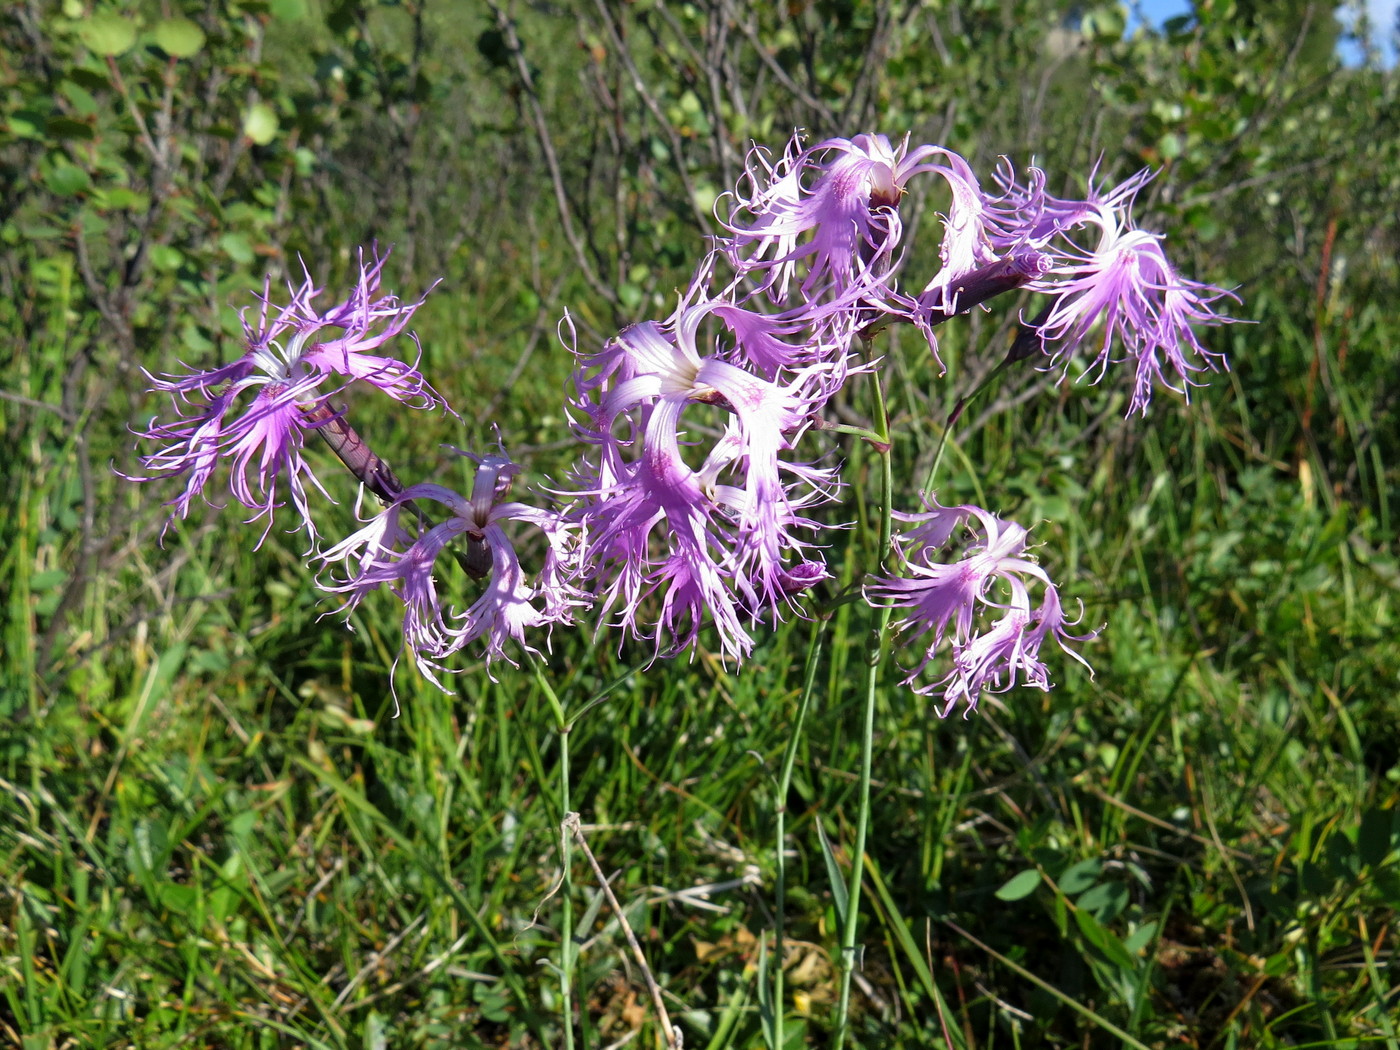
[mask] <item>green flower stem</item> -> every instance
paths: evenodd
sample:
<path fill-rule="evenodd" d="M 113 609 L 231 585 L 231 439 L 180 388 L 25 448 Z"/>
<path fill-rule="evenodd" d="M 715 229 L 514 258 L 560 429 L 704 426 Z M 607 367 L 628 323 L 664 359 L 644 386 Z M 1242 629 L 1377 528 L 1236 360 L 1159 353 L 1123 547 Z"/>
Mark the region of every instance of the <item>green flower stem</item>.
<path fill-rule="evenodd" d="M 802 730 L 815 690 L 815 682 L 823 640 L 830 621 L 827 615 L 818 615 L 812 622 L 809 643 L 805 659 L 803 684 L 795 721 L 789 733 L 777 786 L 775 833 L 776 838 L 775 913 L 775 964 L 773 1007 L 774 1044 L 778 1049 L 784 1047 L 784 973 L 783 964 L 785 900 L 785 826 L 786 804 Z"/>
<path fill-rule="evenodd" d="M 858 961 L 856 944 L 859 922 L 859 906 L 863 875 L 865 847 L 870 819 L 871 788 L 876 697 L 885 636 L 891 615 L 888 606 L 875 610 L 869 640 L 866 662 L 864 716 L 862 729 L 856 834 L 848 886 L 845 922 L 841 937 L 840 986 L 832 1050 L 841 1050 L 849 1027 L 850 992 L 853 973 Z M 891 545 L 893 485 L 892 464 L 888 449 L 889 419 L 883 391 L 878 382 L 872 385 L 875 391 L 877 423 L 880 433 L 887 436 L 882 440 L 880 485 L 879 558 L 882 562 Z"/>
<path fill-rule="evenodd" d="M 576 946 L 574 940 L 571 891 L 571 865 L 572 845 L 571 836 L 564 829 L 564 821 L 571 812 L 570 783 L 570 725 L 563 706 L 538 659 L 529 660 L 536 680 L 550 705 L 559 739 L 558 825 L 560 829 L 560 850 L 561 940 L 559 965 L 565 1050 L 574 1050 L 572 981 L 576 962 Z"/>
<path fill-rule="evenodd" d="M 958 420 L 969 404 L 999 376 L 1015 359 L 1009 355 L 989 372 L 973 390 L 958 400 L 945 423 L 933 461 L 922 489 L 923 494 L 931 494 L 934 490 L 934 484 L 949 437 Z"/>

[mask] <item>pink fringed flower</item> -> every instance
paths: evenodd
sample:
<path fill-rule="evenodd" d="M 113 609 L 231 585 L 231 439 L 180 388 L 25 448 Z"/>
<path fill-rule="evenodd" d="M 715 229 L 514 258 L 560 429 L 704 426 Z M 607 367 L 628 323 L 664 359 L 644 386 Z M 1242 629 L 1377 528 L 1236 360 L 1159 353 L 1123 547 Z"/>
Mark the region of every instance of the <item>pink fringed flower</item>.
<path fill-rule="evenodd" d="M 714 309 L 712 304 L 683 305 L 669 329 L 650 321 L 632 326 L 584 362 L 576 378 L 579 436 L 594 448 L 577 472 L 572 517 L 580 525 L 584 572 L 606 610 L 616 609 L 619 625 L 634 636 L 652 640 L 659 651 L 676 652 L 691 646 L 705 617 L 714 619 L 725 654 L 738 661 L 753 645 L 743 623 L 766 610 L 776 616 L 800 588 L 798 582 L 823 576 L 808 565 L 809 534 L 817 525 L 803 513 L 809 505 L 829 499 L 830 470 L 786 456 L 823 394 L 822 376 L 831 366 L 815 365 L 772 383 L 714 354 L 702 354 L 697 341 L 698 325 Z M 683 414 L 689 406 L 721 406 L 731 417 L 705 451 L 688 458 L 682 452 Z M 648 618 L 642 604 L 654 595 L 658 603 L 655 621 Z"/>
<path fill-rule="evenodd" d="M 1082 344 L 1090 346 L 1093 357 L 1090 372 L 1100 378 L 1111 363 L 1130 362 L 1136 371 L 1129 412 L 1145 413 L 1156 383 L 1187 396 L 1198 372 L 1226 368 L 1224 356 L 1201 345 L 1195 328 L 1234 322 L 1213 304 L 1236 296 L 1223 289 L 1181 277 L 1161 249 L 1162 236 L 1135 227 L 1130 212 L 1135 196 L 1151 175 L 1144 170 L 1104 193 L 1092 185 L 1086 201 L 1060 201 L 1036 191 L 1025 196 L 1029 233 L 1052 255 L 1048 272 L 1027 284 L 1029 290 L 1054 296 L 1052 303 L 1032 324 L 1052 362 L 1064 369 Z M 1085 227 L 1097 230 L 1097 242 L 1081 248 L 1070 232 Z"/>
<path fill-rule="evenodd" d="M 243 316 L 245 354 L 235 362 L 204 371 L 150 376 L 153 389 L 169 393 L 174 407 L 173 421 L 154 420 L 136 436 L 160 447 L 141 457 L 144 473 L 130 480 L 147 481 L 176 477 L 184 479 L 184 489 L 171 501 L 171 520 L 185 517 L 195 496 L 202 496 L 221 461 L 228 460 L 232 497 L 270 525 L 272 511 L 284 502 L 277 491 L 283 484 L 301 523 L 314 542 L 316 533 L 307 496 L 308 484 L 327 495 L 302 455 L 306 434 L 324 423 L 325 413 L 312 414 L 353 380 L 366 382 L 411 408 L 429 408 L 445 404 L 419 372 L 417 339 L 410 334 L 415 351 L 411 362 L 375 353 L 403 332 L 422 299 L 407 304 L 391 295 L 377 295 L 384 257 L 362 265 L 355 288 L 347 299 L 321 312 L 312 303 L 322 293 L 307 275 L 285 306 L 274 306 L 268 281 L 256 317 Z"/>
<path fill-rule="evenodd" d="M 571 526 L 556 513 L 503 499 L 518 468 L 504 455 L 471 456 L 478 464 L 470 500 L 443 486 L 429 483 L 408 486 L 393 503 L 358 531 L 320 556 L 324 564 L 342 563 L 350 568 L 345 578 L 321 584 L 324 590 L 345 596 L 344 610 L 353 610 L 368 593 L 386 586 L 404 603 L 403 638 L 421 672 L 442 689 L 437 673 L 456 670 L 443 662 L 477 640 L 483 644 L 488 668 L 497 659 L 516 664 L 506 644 L 511 640 L 528 652 L 538 652 L 526 639 L 525 630 L 572 623 L 578 610 L 590 604 L 589 599 L 569 583 L 577 553 Z M 442 552 L 453 544 L 484 578 L 479 596 L 464 610 L 446 607 L 438 592 L 434 568 Z M 547 544 L 540 572 L 527 576 L 504 524 L 517 521 L 541 529 Z M 405 509 L 422 510 L 421 504 L 446 509 L 448 517 L 414 537 L 404 525 Z"/>
<path fill-rule="evenodd" d="M 877 577 L 865 586 L 866 599 L 907 611 L 893 628 L 908 637 L 927 637 L 923 657 L 903 681 L 922 695 L 941 695 L 940 714 L 945 717 L 960 702 L 971 712 L 983 691 L 1002 692 L 1020 684 L 1049 689 L 1049 671 L 1039 658 L 1040 646 L 1049 638 L 1086 667 L 1087 663 L 1066 643 L 1086 641 L 1098 632 L 1074 635 L 1067 630 L 1076 622 L 1065 619 L 1057 590 L 1044 570 L 1027 555 L 1027 530 L 975 506 L 935 507 L 926 513 L 895 516 L 915 525 L 898 539 L 905 577 Z M 974 536 L 963 558 L 949 564 L 934 560 L 963 524 Z M 937 678 L 919 683 L 926 669 L 935 661 L 946 638 L 953 666 Z M 1044 593 L 1039 606 L 1033 605 L 1028 584 L 1039 586 Z"/>

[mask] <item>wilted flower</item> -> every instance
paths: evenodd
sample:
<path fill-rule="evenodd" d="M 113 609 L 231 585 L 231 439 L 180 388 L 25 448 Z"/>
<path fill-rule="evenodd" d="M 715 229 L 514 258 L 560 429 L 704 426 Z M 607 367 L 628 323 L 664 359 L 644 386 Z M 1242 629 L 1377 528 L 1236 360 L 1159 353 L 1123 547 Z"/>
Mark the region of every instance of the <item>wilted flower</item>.
<path fill-rule="evenodd" d="M 418 371 L 418 352 L 411 363 L 373 353 L 402 332 L 423 299 L 406 304 L 392 295 L 376 296 L 385 256 L 366 266 L 362 259 L 356 287 L 346 300 L 318 313 L 312 302 L 321 292 L 307 275 L 285 306 L 274 306 L 268 281 L 256 317 L 243 316 L 245 354 L 235 362 L 204 371 L 150 377 L 153 389 L 170 393 L 176 416 L 172 422 L 153 421 L 136 436 L 162 445 L 154 452 L 140 457 L 145 473 L 130 479 L 141 481 L 183 476 L 185 488 L 171 501 L 172 517 L 185 517 L 195 496 L 202 496 L 220 460 L 229 459 L 231 493 L 239 503 L 271 522 L 271 511 L 282 504 L 276 489 L 284 483 L 302 525 L 314 540 L 316 533 L 307 498 L 307 482 L 326 493 L 302 456 L 306 433 L 324 425 L 326 401 L 358 378 L 412 408 L 428 408 L 444 403 Z"/>
<path fill-rule="evenodd" d="M 961 701 L 972 711 L 984 689 L 999 693 L 1020 684 L 1049 689 L 1048 670 L 1038 657 L 1041 644 L 1049 637 L 1074 659 L 1086 663 L 1067 643 L 1087 640 L 1096 634 L 1070 635 L 1057 590 L 1044 570 L 1027 555 L 1026 530 L 975 506 L 937 507 L 922 514 L 895 514 L 899 520 L 916 523 L 897 540 L 906 577 L 879 577 L 866 584 L 867 599 L 909 611 L 893 625 L 896 631 L 909 637 L 928 636 L 923 658 L 904 679 L 918 694 L 942 696 L 940 714 L 945 716 Z M 971 528 L 974 538 L 963 558 L 948 564 L 934 560 L 962 524 Z M 948 638 L 953 668 L 934 680 L 916 684 Z M 1038 583 L 1044 591 L 1040 605 L 1033 608 L 1027 582 Z M 1001 615 L 988 626 L 985 619 L 998 611 Z"/>

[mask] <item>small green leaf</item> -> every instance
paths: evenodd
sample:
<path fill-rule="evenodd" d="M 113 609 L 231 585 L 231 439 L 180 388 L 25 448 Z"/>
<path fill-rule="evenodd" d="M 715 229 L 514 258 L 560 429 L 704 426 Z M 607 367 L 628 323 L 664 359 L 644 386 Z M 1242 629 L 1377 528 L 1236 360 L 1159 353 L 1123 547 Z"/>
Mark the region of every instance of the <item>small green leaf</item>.
<path fill-rule="evenodd" d="M 66 570 L 55 568 L 35 572 L 30 578 L 29 583 L 31 591 L 38 592 L 60 588 L 67 582 L 68 574 Z"/>
<path fill-rule="evenodd" d="M 1392 901 L 1400 900 L 1400 874 L 1394 866 L 1387 866 L 1374 871 L 1372 878 L 1381 899 Z"/>
<path fill-rule="evenodd" d="M 388 1045 L 388 1035 L 391 1030 L 387 1017 L 378 1010 L 370 1010 L 365 1018 L 363 1038 L 363 1044 L 364 1050 L 381 1050 Z"/>
<path fill-rule="evenodd" d="M 701 182 L 694 187 L 693 202 L 697 210 L 711 213 L 719 196 L 719 192 L 716 187 L 708 183 Z"/>
<path fill-rule="evenodd" d="M 623 282 L 618 289 L 618 301 L 629 310 L 635 310 L 641 303 L 643 299 L 643 292 L 638 286 L 630 282 Z"/>
<path fill-rule="evenodd" d="M 91 125 L 79 120 L 64 116 L 56 116 L 46 121 L 46 129 L 49 136 L 54 139 L 60 139 L 90 141 L 94 139 L 95 133 Z"/>
<path fill-rule="evenodd" d="M 14 225 L 7 225 L 6 230 L 12 230 L 17 234 L 32 241 L 54 241 L 58 238 L 67 236 L 67 231 L 60 225 L 36 218 L 28 218 L 28 220 L 15 220 Z"/>
<path fill-rule="evenodd" d="M 1093 886 L 1076 900 L 1076 907 L 1092 912 L 1100 922 L 1107 922 L 1117 917 L 1126 907 L 1129 901 L 1127 886 L 1119 882 L 1105 882 Z"/>
<path fill-rule="evenodd" d="M 149 205 L 149 200 L 145 195 L 124 186 L 118 186 L 102 189 L 94 193 L 94 200 L 98 207 L 109 210 L 145 210 Z"/>
<path fill-rule="evenodd" d="M 1158 925 L 1156 921 L 1149 921 L 1138 928 L 1125 939 L 1123 943 L 1125 948 L 1132 953 L 1137 954 L 1145 950 L 1156 936 Z"/>
<path fill-rule="evenodd" d="M 1322 856 L 1328 874 L 1335 879 L 1352 880 L 1358 872 L 1357 849 L 1345 835 L 1335 834 L 1328 837 L 1324 844 Z"/>
<path fill-rule="evenodd" d="M 154 245 L 150 250 L 150 257 L 152 265 L 158 272 L 171 273 L 177 271 L 184 263 L 184 254 L 178 249 L 169 245 Z"/>
<path fill-rule="evenodd" d="M 171 18 L 158 23 L 154 30 L 155 43 L 171 57 L 186 58 L 198 53 L 202 48 L 206 39 L 203 30 L 194 22 L 185 18 Z"/>
<path fill-rule="evenodd" d="M 251 244 L 246 236 L 240 233 L 229 232 L 219 237 L 219 246 L 229 257 L 233 261 L 239 264 L 245 265 L 252 262 L 255 257 L 255 253 Z"/>
<path fill-rule="evenodd" d="M 1057 880 L 1063 893 L 1070 896 L 1075 896 L 1089 889 L 1098 879 L 1102 872 L 1102 862 L 1098 859 L 1091 859 L 1076 863 L 1064 871 Z"/>
<path fill-rule="evenodd" d="M 126 863 L 133 873 L 143 878 L 158 874 L 164 874 L 164 866 L 168 848 L 168 836 L 166 827 L 157 820 L 138 820 L 131 827 L 131 838 L 126 851 Z"/>
<path fill-rule="evenodd" d="M 1085 35 L 1097 38 L 1099 42 L 1109 43 L 1121 40 L 1126 27 L 1125 14 L 1116 3 L 1095 9 L 1081 19 L 1081 30 Z"/>
<path fill-rule="evenodd" d="M 36 111 L 17 110 L 10 114 L 6 130 L 16 138 L 42 138 L 42 130 L 47 122 L 47 117 L 43 113 Z"/>
<path fill-rule="evenodd" d="M 507 994 L 492 985 L 477 983 L 472 990 L 472 996 L 480 1007 L 481 1017 L 494 1023 L 503 1023 L 509 1019 L 511 1003 Z"/>
<path fill-rule="evenodd" d="M 180 344 L 193 359 L 199 355 L 214 351 L 215 345 L 198 324 L 187 321 L 180 329 Z M 207 650 L 192 659 L 192 668 L 197 660 L 201 670 L 217 673 L 225 671 L 229 665 L 227 655 L 222 652 L 213 652 Z"/>
<path fill-rule="evenodd" d="M 65 159 L 56 158 L 44 173 L 44 182 L 48 189 L 56 195 L 62 197 L 76 196 L 90 187 L 91 180 L 88 173 Z"/>
<path fill-rule="evenodd" d="M 1200 206 L 1189 209 L 1186 213 L 1186 222 L 1205 240 L 1211 240 L 1220 234 L 1221 226 L 1215 210 L 1213 206 Z"/>
<path fill-rule="evenodd" d="M 1010 902 L 1021 900 L 1029 896 L 1041 884 L 1041 875 L 1037 869 L 1027 869 L 1014 876 L 1006 882 L 994 893 L 999 900 Z"/>
<path fill-rule="evenodd" d="M 229 819 L 227 826 L 233 837 L 241 842 L 253 834 L 258 822 L 257 814 L 251 810 L 244 810 L 237 813 Z"/>
<path fill-rule="evenodd" d="M 243 134 L 254 143 L 258 145 L 267 145 L 277 136 L 279 128 L 278 118 L 272 108 L 264 103 L 255 103 L 246 112 L 243 123 Z"/>
<path fill-rule="evenodd" d="M 188 915 L 193 911 L 199 900 L 199 892 L 194 886 L 169 882 L 159 884 L 158 896 L 162 906 L 178 915 Z"/>
<path fill-rule="evenodd" d="M 79 83 L 69 76 L 60 83 L 58 90 L 69 103 L 73 116 L 77 118 L 95 117 L 101 112 L 102 108 L 93 94 L 87 87 Z"/>
<path fill-rule="evenodd" d="M 100 56 L 115 56 L 130 50 L 136 42 L 136 27 L 134 23 L 113 13 L 97 12 L 79 25 L 78 34 L 85 46 Z"/>
<path fill-rule="evenodd" d="M 1320 897 L 1329 892 L 1333 885 L 1332 881 L 1317 863 L 1310 861 L 1303 861 L 1298 866 L 1300 882 L 1308 895 L 1315 897 Z"/>

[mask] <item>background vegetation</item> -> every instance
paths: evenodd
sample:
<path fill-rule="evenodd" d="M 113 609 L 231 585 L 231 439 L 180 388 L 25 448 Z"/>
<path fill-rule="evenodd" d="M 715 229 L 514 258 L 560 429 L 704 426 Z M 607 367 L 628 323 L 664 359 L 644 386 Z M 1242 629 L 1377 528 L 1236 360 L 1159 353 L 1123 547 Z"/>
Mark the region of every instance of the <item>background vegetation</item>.
<path fill-rule="evenodd" d="M 669 308 L 753 139 L 777 150 L 797 125 L 818 136 L 876 130 L 960 149 L 985 173 L 999 154 L 1037 162 L 1078 191 L 1096 160 L 1113 176 L 1158 166 L 1141 215 L 1188 274 L 1238 288 L 1244 324 L 1209 334 L 1233 366 L 1185 404 L 1161 397 L 1147 420 L 1124 422 L 1125 385 L 1061 385 L 1033 370 L 1009 377 L 956 438 L 944 489 L 1037 525 L 1043 563 L 1106 632 L 1088 651 L 1096 677 L 1065 667 L 1053 693 L 1016 692 L 945 724 L 892 681 L 882 696 L 853 1042 L 868 1047 L 1400 1047 L 1397 587 L 1400 124 L 1394 72 L 1338 66 L 1329 4 L 1200 0 L 1194 16 L 1125 36 L 1123 7 L 1042 0 L 554 3 L 26 1 L 0 12 L 0 323 L 4 617 L 0 682 L 0 1042 L 23 1047 L 422 1047 L 563 1045 L 557 964 L 565 938 L 578 947 L 574 1035 L 584 1046 L 659 1045 L 659 1029 L 615 916 L 576 854 L 573 929 L 560 929 L 556 735 L 530 675 L 467 670 L 449 698 L 399 671 L 400 718 L 387 689 L 398 629 L 388 605 L 367 605 L 348 633 L 310 588 L 299 539 L 275 529 L 261 549 L 232 513 L 197 513 L 159 542 L 164 492 L 118 481 L 108 468 L 133 466 L 127 425 L 163 410 L 141 374 L 237 353 L 238 309 L 299 265 L 335 289 L 363 243 L 394 244 L 386 284 L 408 296 L 443 278 L 419 317 L 426 371 L 466 422 L 405 428 L 367 403 L 354 417 L 405 477 L 463 478 L 437 444 L 481 445 L 494 424 L 538 478 L 560 470 L 571 455 L 559 398 L 570 364 L 554 332 L 567 308 L 586 343 Z M 866 622 L 849 609 L 834 618 L 790 793 L 775 797 L 809 625 L 787 624 L 736 674 L 711 657 L 648 669 L 604 631 L 556 638 L 549 675 L 574 708 L 611 689 L 573 728 L 572 801 L 689 1046 L 763 1047 L 780 1010 L 789 1047 L 826 1044 L 841 901 L 829 874 L 848 865 L 859 725 L 849 684 Z M 884 343 L 910 497 L 952 404 L 1003 351 L 1016 309 L 1001 303 L 948 332 L 946 380 L 910 340 Z M 786 806 L 786 900 L 776 911 L 774 819 Z M 868 537 L 831 556 L 849 579 L 873 564 Z M 853 500 L 868 492 L 862 449 L 849 449 Z M 912 202 L 932 231 L 938 200 Z"/>

